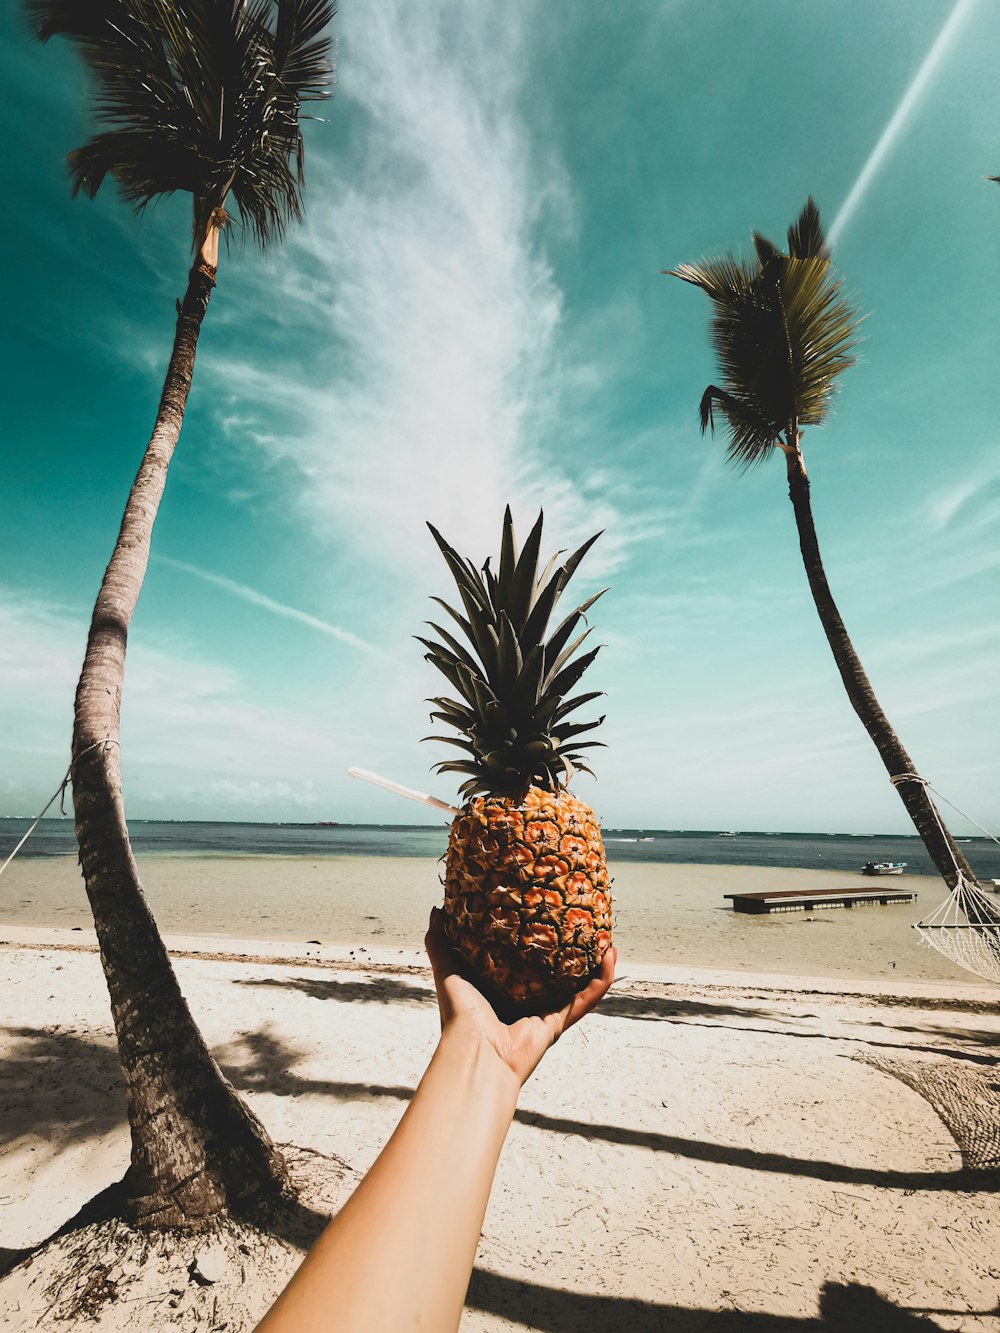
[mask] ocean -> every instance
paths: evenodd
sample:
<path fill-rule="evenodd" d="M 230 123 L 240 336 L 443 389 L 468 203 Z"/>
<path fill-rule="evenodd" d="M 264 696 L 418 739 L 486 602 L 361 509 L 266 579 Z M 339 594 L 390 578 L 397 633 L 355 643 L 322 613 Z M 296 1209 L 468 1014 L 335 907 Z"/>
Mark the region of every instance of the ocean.
<path fill-rule="evenodd" d="M 776 867 L 857 872 L 867 860 L 905 861 L 908 874 L 931 876 L 938 874 L 916 835 L 859 835 L 803 833 L 736 832 L 704 830 L 603 829 L 609 861 L 619 862 Z M 448 825 L 338 825 L 155 821 L 133 820 L 128 825 L 136 854 L 157 856 L 416 857 L 438 858 L 445 851 Z M 44 819 L 17 856 L 28 859 L 75 855 L 76 847 L 72 819 Z M 958 839 L 980 879 L 1000 879 L 1000 845 L 985 837 Z M 7 858 L 32 821 L 0 818 L 0 865 Z"/>

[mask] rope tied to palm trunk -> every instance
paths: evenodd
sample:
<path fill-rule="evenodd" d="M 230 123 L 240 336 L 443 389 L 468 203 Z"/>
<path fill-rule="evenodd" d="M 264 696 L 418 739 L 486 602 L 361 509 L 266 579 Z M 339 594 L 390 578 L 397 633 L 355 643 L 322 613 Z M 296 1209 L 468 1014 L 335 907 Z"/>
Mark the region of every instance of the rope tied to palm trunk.
<path fill-rule="evenodd" d="M 934 801 L 930 800 L 929 804 L 952 861 L 957 880 L 946 899 L 930 914 L 914 925 L 922 941 L 964 969 L 1000 985 L 1000 909 L 960 868 Z M 915 773 L 904 773 L 888 778 L 894 788 L 905 782 L 914 782 L 932 792 L 995 842 L 1000 843 L 1000 839 L 936 790 L 928 780 Z"/>
<path fill-rule="evenodd" d="M 61 815 L 65 816 L 65 797 L 72 775 L 73 762 L 72 760 L 59 786 L 0 868 L 1 876 L 33 833 L 54 802 L 59 798 Z M 78 759 L 98 748 L 106 748 L 111 745 L 120 745 L 120 741 L 111 737 L 106 737 L 83 749 L 77 757 Z"/>

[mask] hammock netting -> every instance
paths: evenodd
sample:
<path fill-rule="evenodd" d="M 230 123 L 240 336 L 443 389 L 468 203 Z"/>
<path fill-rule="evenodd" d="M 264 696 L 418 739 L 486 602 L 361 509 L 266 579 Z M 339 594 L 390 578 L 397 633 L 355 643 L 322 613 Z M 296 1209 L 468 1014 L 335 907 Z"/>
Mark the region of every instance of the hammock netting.
<path fill-rule="evenodd" d="M 915 926 L 923 941 L 961 967 L 989 981 L 1000 984 L 1000 903 L 986 895 L 978 886 L 959 872 L 958 881 L 949 895 L 934 911 Z"/>
<path fill-rule="evenodd" d="M 1000 1173 L 1000 1095 L 993 1070 L 970 1067 L 962 1060 L 940 1061 L 906 1059 L 874 1052 L 861 1052 L 855 1058 L 900 1080 L 931 1105 L 951 1134 L 960 1152 L 963 1168 L 969 1171 Z"/>

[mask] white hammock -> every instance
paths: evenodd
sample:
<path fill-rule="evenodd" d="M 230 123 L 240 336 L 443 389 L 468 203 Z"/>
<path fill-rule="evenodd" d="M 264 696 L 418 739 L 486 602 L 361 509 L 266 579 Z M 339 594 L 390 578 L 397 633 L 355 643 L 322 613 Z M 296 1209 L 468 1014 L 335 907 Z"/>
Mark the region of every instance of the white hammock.
<path fill-rule="evenodd" d="M 996 984 L 1000 984 L 1000 902 L 984 893 L 974 881 L 970 881 L 960 869 L 953 856 L 953 863 L 957 879 L 948 897 L 932 912 L 914 926 L 923 941 L 960 967 Z M 928 781 L 915 774 L 904 774 L 889 778 L 893 786 L 909 781 L 921 784 L 930 791 L 935 791 Z M 938 796 L 995 842 L 1000 842 L 994 835 L 947 799 L 935 792 Z M 931 801 L 931 806 L 944 840 L 949 841 L 936 808 Z"/>
<path fill-rule="evenodd" d="M 959 871 L 959 880 L 949 895 L 932 913 L 914 926 L 922 940 L 961 967 L 987 980 L 1000 984 L 1000 912 L 995 902 Z"/>

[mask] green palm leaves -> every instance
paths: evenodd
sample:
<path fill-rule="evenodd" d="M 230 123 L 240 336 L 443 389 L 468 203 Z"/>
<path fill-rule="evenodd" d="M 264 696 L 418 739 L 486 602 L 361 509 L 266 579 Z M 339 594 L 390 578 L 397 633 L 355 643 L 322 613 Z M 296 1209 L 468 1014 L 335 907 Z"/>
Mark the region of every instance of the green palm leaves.
<path fill-rule="evenodd" d="M 97 85 L 96 107 L 101 132 L 68 156 L 74 191 L 94 196 L 108 174 L 114 178 L 125 199 L 140 211 L 156 196 L 184 190 L 195 197 L 195 229 L 231 198 L 262 247 L 282 236 L 287 220 L 301 218 L 303 143 L 299 124 L 301 103 L 326 97 L 330 78 L 329 37 L 323 34 L 334 13 L 334 0 L 94 0 L 29 0 L 28 10 L 40 40 L 63 34 L 77 44 Z"/>
<path fill-rule="evenodd" d="M 566 698 L 600 650 L 596 647 L 571 661 L 592 630 L 578 631 L 587 611 L 606 590 L 592 596 L 571 612 L 545 641 L 549 619 L 569 579 L 600 533 L 591 538 L 560 564 L 558 552 L 538 575 L 538 562 L 543 521 L 541 513 L 519 554 L 516 546 L 509 506 L 505 513 L 498 570 L 495 575 L 488 560 L 481 571 L 455 551 L 432 525 L 428 525 L 456 582 L 464 614 L 434 597 L 461 630 L 465 643 L 439 625 L 429 622 L 441 641 L 418 639 L 428 649 L 426 656 L 447 678 L 461 699 L 434 698 L 431 717 L 456 729 L 461 735 L 426 737 L 463 749 L 466 758 L 436 764 L 437 771 L 464 774 L 463 794 L 514 792 L 534 782 L 553 787 L 568 781 L 575 767 L 590 772 L 581 753 L 601 743 L 576 739 L 605 720 L 580 723 L 566 722 L 568 715 L 600 695 L 597 691 Z"/>
<path fill-rule="evenodd" d="M 723 387 L 709 385 L 700 401 L 701 429 L 714 428 L 716 408 L 724 417 L 729 435 L 728 459 L 748 468 L 764 460 L 785 433 L 788 445 L 795 446 L 801 426 L 820 424 L 827 413 L 835 379 L 854 362 L 852 336 L 860 318 L 840 293 L 841 283 L 832 272 L 816 206 L 811 198 L 789 231 L 787 256 L 761 235 L 754 234 L 755 264 L 731 257 L 679 265 L 671 274 L 702 289 L 714 303 L 710 334 L 719 360 Z"/>

